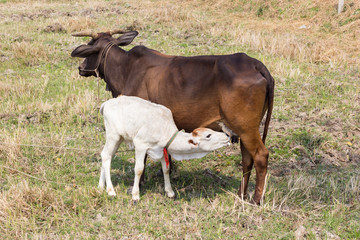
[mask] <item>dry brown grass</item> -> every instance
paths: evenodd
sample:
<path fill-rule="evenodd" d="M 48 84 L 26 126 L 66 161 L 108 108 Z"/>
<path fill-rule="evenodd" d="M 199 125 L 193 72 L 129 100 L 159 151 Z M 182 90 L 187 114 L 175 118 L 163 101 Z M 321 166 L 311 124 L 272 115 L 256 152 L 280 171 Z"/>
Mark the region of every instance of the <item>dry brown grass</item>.
<path fill-rule="evenodd" d="M 22 41 L 20 42 L 16 42 L 11 45 L 11 52 L 12 52 L 11 56 L 22 63 L 29 66 L 33 66 L 38 64 L 42 61 L 46 61 L 50 60 L 48 56 L 50 51 L 54 51 L 53 50 L 47 46 L 45 48 L 44 44 L 33 42 Z"/>
<path fill-rule="evenodd" d="M 339 65 L 352 63 L 359 64 L 360 55 L 359 44 L 360 14 L 359 10 L 360 6 L 360 2 L 355 2 L 347 6 L 347 10 L 343 13 L 339 15 L 335 14 L 335 10 L 332 1 L 314 1 L 310 6 L 308 2 L 294 2 L 291 10 L 287 9 L 286 14 L 282 15 L 278 13 L 278 9 L 283 9 L 289 6 L 288 1 L 277 1 L 277 10 L 269 3 L 259 1 L 257 9 L 262 8 L 268 8 L 261 17 L 256 18 L 250 17 L 257 12 L 253 2 L 244 5 L 242 10 L 231 13 L 224 16 L 218 16 L 218 25 L 224 24 L 225 29 L 223 31 L 229 33 L 232 39 L 237 39 L 232 43 L 249 45 L 254 50 L 261 50 L 267 53 L 282 56 L 302 62 L 322 62 Z M 314 16 L 302 19 L 302 11 L 314 8 Z M 218 9 L 230 11 L 233 4 L 228 6 L 221 4 L 215 4 L 214 8 Z M 329 12 L 333 12 L 332 17 L 329 19 Z M 349 20 L 348 24 L 340 24 Z M 246 6 L 252 6 L 251 10 Z M 305 29 L 300 28 L 305 25 Z M 222 32 L 218 32 L 220 37 Z"/>
<path fill-rule="evenodd" d="M 85 17 L 77 16 L 78 17 L 74 17 L 69 20 L 68 18 L 65 18 L 58 20 L 59 24 L 65 28 L 69 33 L 84 31 L 93 30 L 96 26 L 95 20 L 89 17 Z"/>
<path fill-rule="evenodd" d="M 341 14 L 337 15 L 334 1 L 328 0 L 324 1 L 298 2 L 279 1 L 272 3 L 265 1 L 242 1 L 235 3 L 228 1 L 193 2 L 163 1 L 128 1 L 126 7 L 120 4 L 113 7 L 104 6 L 99 2 L 88 3 L 83 11 L 93 16 L 109 13 L 118 14 L 117 26 L 113 22 L 107 27 L 111 28 L 120 26 L 129 26 L 136 21 L 136 28 L 145 29 L 149 20 L 153 23 L 173 27 L 173 29 L 188 29 L 192 31 L 201 32 L 222 38 L 226 36 L 231 39 L 230 43 L 236 45 L 249 45 L 251 49 L 281 56 L 299 61 L 323 62 L 338 66 L 344 64 L 359 64 L 360 52 L 358 47 L 360 30 L 360 2 L 352 1 L 346 3 L 345 11 Z M 65 18 L 58 21 L 69 32 L 80 31 L 85 29 L 104 31 L 109 28 L 97 28 L 95 18 L 83 16 L 74 16 L 69 19 Z M 38 1 L 34 6 L 40 8 L 42 3 Z M 81 8 L 83 6 L 75 4 L 75 7 Z M 135 18 L 131 16 L 135 14 L 139 15 Z M 260 15 L 258 9 L 263 9 Z M 22 1 L 17 1 L 22 6 Z M 305 29 L 300 28 L 305 25 Z"/>
<path fill-rule="evenodd" d="M 254 50 L 303 62 L 323 62 L 338 66 L 345 64 L 359 64 L 360 55 L 359 44 L 360 15 L 359 11 L 360 3 L 356 1 L 347 5 L 345 12 L 339 15 L 336 14 L 333 1 L 297 2 L 292 2 L 293 6 L 289 9 L 289 3 L 285 1 L 278 1 L 275 6 L 265 1 L 242 3 L 235 4 L 229 1 L 203 2 L 196 4 L 185 2 L 177 3 L 169 6 L 168 2 L 146 2 L 146 8 L 142 9 L 144 15 L 163 25 L 171 24 L 176 29 L 190 29 L 190 31 L 200 31 L 222 39 L 225 35 L 234 46 L 239 45 L 247 45 Z M 254 17 L 260 8 L 267 9 L 260 17 Z M 305 17 L 304 12 L 308 13 L 310 9 L 314 9 L 311 17 Z M 133 9 L 141 8 L 136 3 L 132 2 Z M 286 14 L 280 14 L 278 9 L 286 9 Z M 193 11 L 186 11 L 189 7 Z M 330 19 L 329 12 L 333 13 Z M 300 28 L 305 25 L 305 29 Z"/>
<path fill-rule="evenodd" d="M 22 143 L 22 140 L 27 137 L 27 130 L 19 128 L 15 129 L 9 130 L 4 129 L 1 130 L 0 135 L 0 139 L 1 143 L 12 143 L 15 145 L 4 145 L 0 144 L 0 155 L 1 159 L 8 160 L 5 162 L 12 163 L 16 162 L 19 160 L 23 157 L 20 149 L 20 145 L 16 145 Z M 12 131 L 11 135 L 8 130 Z"/>
<path fill-rule="evenodd" d="M 21 239 L 31 232 L 42 232 L 43 229 L 48 227 L 39 223 L 43 220 L 52 219 L 58 223 L 59 219 L 54 218 L 54 214 L 56 215 L 66 210 L 66 207 L 62 199 L 58 198 L 52 189 L 44 186 L 38 187 L 29 186 L 28 181 L 24 180 L 11 185 L 9 189 L 1 194 L 0 201 L 0 228 L 2 233 L 9 237 Z M 49 222 L 50 225 L 55 222 Z M 16 218 L 16 221 L 11 220 Z"/>

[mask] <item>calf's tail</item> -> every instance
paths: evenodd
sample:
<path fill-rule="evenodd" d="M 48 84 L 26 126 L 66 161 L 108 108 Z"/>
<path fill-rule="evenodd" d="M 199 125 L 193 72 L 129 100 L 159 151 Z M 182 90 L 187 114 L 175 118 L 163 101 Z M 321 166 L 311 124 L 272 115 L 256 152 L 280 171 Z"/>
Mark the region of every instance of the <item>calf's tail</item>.
<path fill-rule="evenodd" d="M 102 104 L 99 111 L 100 111 L 100 112 L 103 116 L 103 111 L 106 104 L 106 102 L 102 103 Z"/>

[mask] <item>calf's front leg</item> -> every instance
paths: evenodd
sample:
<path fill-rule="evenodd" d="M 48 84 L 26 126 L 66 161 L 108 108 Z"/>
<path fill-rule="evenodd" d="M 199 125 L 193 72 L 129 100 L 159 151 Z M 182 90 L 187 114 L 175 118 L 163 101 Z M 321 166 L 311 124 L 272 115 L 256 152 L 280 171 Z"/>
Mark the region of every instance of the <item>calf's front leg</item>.
<path fill-rule="evenodd" d="M 170 171 L 170 166 L 168 167 L 166 167 L 166 163 L 164 157 L 161 160 L 162 167 L 164 178 L 165 191 L 168 197 L 170 198 L 174 198 L 175 196 L 175 195 L 174 191 L 173 191 L 171 186 L 169 173 Z"/>

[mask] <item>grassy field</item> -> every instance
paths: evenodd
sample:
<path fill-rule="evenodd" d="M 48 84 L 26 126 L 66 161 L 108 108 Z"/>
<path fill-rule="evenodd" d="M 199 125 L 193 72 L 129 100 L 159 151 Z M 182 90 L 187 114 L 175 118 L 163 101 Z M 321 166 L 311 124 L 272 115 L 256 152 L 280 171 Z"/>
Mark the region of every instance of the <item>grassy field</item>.
<path fill-rule="evenodd" d="M 335 0 L 295 1 L 290 0 L 270 1 L 260 0 L 216 1 L 134 0 L 54 1 L 0 0 L 0 167 L 0 239 L 304 239 L 360 239 L 360 2 L 355 0 L 345 1 L 345 11 L 338 16 Z M 97 188 L 100 164 L 100 152 L 104 142 L 103 120 L 98 112 L 100 104 L 111 97 L 102 80 L 79 77 L 77 69 L 80 60 L 69 57 L 71 52 L 78 45 L 87 43 L 88 38 L 73 38 L 70 33 L 86 30 L 103 31 L 120 28 L 139 31 L 139 35 L 127 49 L 140 44 L 171 55 L 186 55 L 225 54 L 243 52 L 262 61 L 269 69 L 275 80 L 275 103 L 267 143 L 270 153 L 268 183 L 263 206 L 254 206 L 236 196 L 242 175 L 240 151 L 237 145 L 212 153 L 203 159 L 178 162 L 171 178 L 177 200 L 167 199 L 163 189 L 163 179 L 155 176 L 161 164 L 148 161 L 145 186 L 142 190 L 140 202 L 135 206 L 126 192 L 133 180 L 133 153 L 122 146 L 112 163 L 112 177 L 117 197 L 111 198 Z M 250 196 L 254 191 L 255 181 L 253 172 L 250 187 Z"/>

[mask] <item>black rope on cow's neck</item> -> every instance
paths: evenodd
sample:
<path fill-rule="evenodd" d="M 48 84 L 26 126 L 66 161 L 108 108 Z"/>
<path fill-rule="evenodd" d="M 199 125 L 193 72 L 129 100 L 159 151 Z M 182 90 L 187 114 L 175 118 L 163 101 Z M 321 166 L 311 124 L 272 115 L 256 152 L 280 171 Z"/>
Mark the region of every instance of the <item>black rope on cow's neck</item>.
<path fill-rule="evenodd" d="M 99 81 L 100 81 L 98 77 L 97 79 L 97 84 L 98 90 L 97 101 L 97 105 L 99 105 L 100 101 L 100 96 L 99 98 L 100 93 L 99 88 Z M 97 123 L 99 123 L 99 112 L 97 112 Z"/>
<path fill-rule="evenodd" d="M 97 99 L 97 103 L 99 106 L 100 100 L 100 96 L 99 83 L 101 76 L 100 77 L 99 66 L 100 68 L 102 58 L 104 57 L 104 70 L 103 74 L 105 83 L 106 81 L 105 77 L 106 61 L 107 57 L 110 50 L 116 44 L 112 42 L 110 42 L 105 45 L 105 46 L 101 51 L 98 58 L 96 67 L 93 71 L 95 72 L 97 79 L 98 92 Z M 97 113 L 97 123 L 99 123 L 99 118 Z"/>

